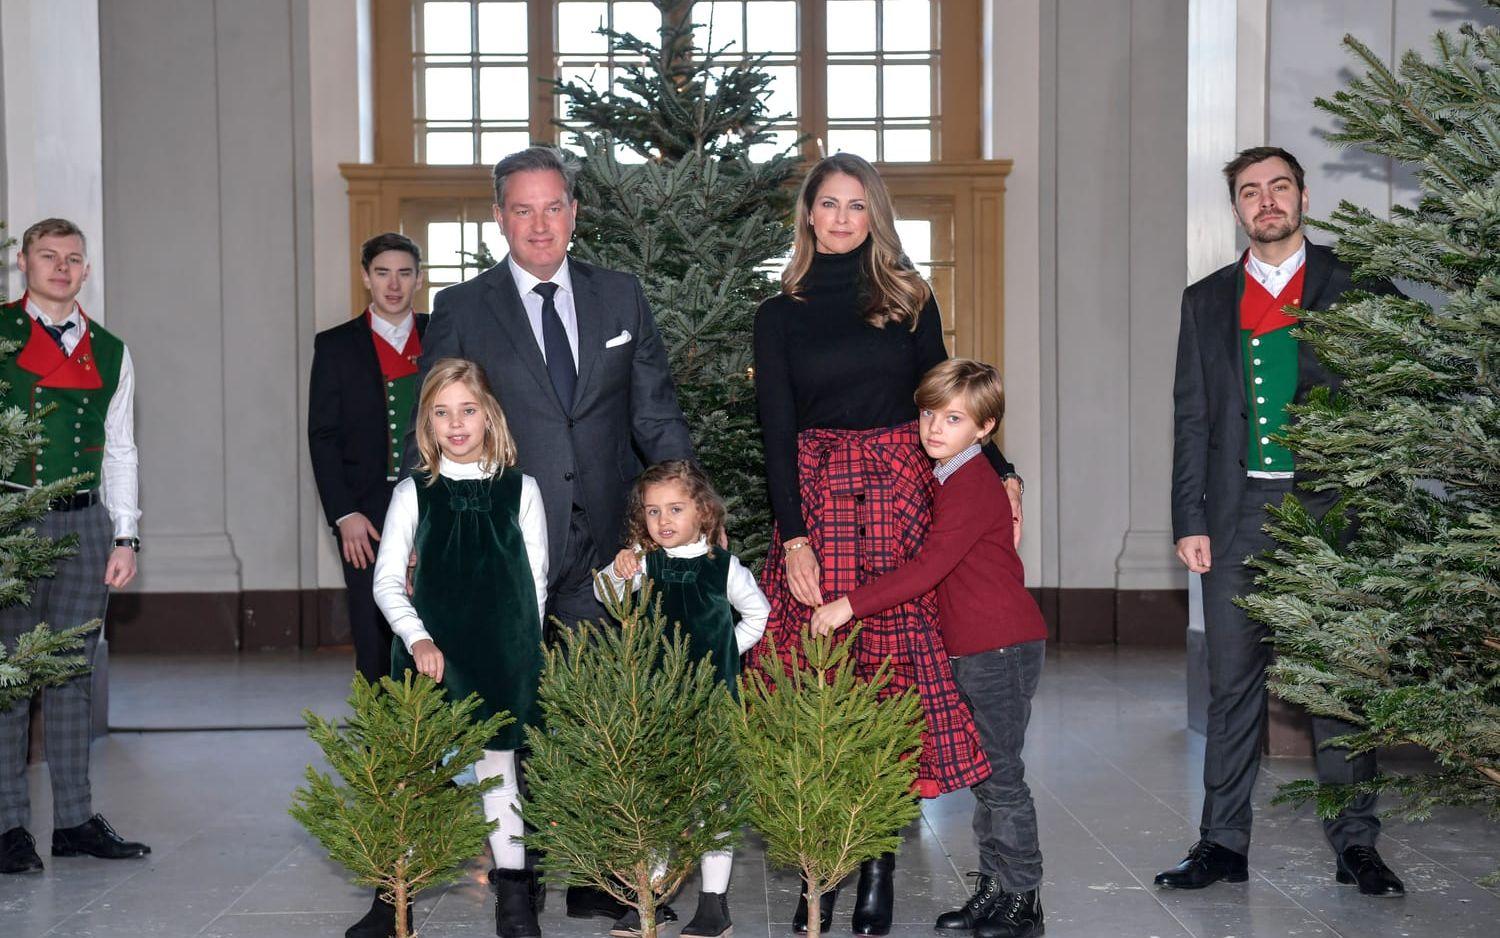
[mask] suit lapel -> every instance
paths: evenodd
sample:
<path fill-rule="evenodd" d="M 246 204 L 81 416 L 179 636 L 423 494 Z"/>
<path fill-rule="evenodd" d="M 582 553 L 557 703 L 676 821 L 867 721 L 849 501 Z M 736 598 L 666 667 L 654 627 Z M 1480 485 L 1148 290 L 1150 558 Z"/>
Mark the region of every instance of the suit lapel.
<path fill-rule="evenodd" d="M 578 334 L 578 382 L 574 397 L 574 408 L 582 401 L 601 351 L 603 340 L 602 311 L 603 305 L 592 269 L 581 263 L 570 259 L 569 264 L 572 283 L 575 292 L 574 303 Z"/>
<path fill-rule="evenodd" d="M 550 400 L 556 405 L 557 399 L 541 351 L 538 346 L 506 260 L 502 261 L 481 276 L 486 280 L 488 305 L 502 332 L 512 344 L 518 357 Z"/>
<path fill-rule="evenodd" d="M 383 386 L 384 382 L 377 352 L 373 343 L 376 339 L 370 321 L 371 314 L 368 309 L 359 316 L 360 327 L 358 334 L 357 348 L 355 352 L 361 369 L 368 374 L 373 375 L 374 385 L 377 389 Z"/>
<path fill-rule="evenodd" d="M 1219 338 L 1239 397 L 1244 405 L 1244 365 L 1241 352 L 1239 332 L 1240 306 L 1245 274 L 1242 259 L 1222 271 L 1214 285 L 1214 296 L 1212 300 L 1212 309 L 1216 310 L 1215 319 L 1219 326 Z"/>
<path fill-rule="evenodd" d="M 1333 266 L 1328 252 L 1320 246 L 1307 240 L 1306 245 L 1305 269 L 1302 304 L 1303 309 L 1323 309 L 1322 296 L 1330 282 Z"/>

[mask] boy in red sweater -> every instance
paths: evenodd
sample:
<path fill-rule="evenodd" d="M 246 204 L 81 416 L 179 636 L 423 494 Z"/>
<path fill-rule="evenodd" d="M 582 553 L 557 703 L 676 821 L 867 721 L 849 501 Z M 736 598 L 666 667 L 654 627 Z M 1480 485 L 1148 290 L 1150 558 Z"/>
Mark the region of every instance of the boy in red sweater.
<path fill-rule="evenodd" d="M 993 771 L 989 778 L 972 787 L 976 802 L 973 824 L 981 860 L 981 873 L 973 895 L 962 909 L 941 915 L 935 926 L 941 934 L 972 934 L 977 938 L 1022 938 L 1043 934 L 1044 920 L 1038 892 L 1042 871 L 1035 810 L 1021 757 L 1031 705 L 1044 660 L 1046 626 L 1024 583 L 1024 571 L 1013 541 L 1014 520 L 1004 485 L 981 453 L 981 442 L 995 430 L 1004 410 L 1003 386 L 995 368 L 977 361 L 951 358 L 930 370 L 916 390 L 922 445 L 932 459 L 938 486 L 933 505 L 933 523 L 920 552 L 906 564 L 815 611 L 812 631 L 824 636 L 857 616 L 866 616 L 936 589 L 940 626 L 958 686 L 968 702 Z"/>

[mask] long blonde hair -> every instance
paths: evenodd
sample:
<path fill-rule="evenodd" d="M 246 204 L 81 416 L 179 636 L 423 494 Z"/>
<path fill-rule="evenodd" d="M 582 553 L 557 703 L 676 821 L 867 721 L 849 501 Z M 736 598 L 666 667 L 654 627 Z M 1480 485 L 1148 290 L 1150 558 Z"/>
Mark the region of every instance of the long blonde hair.
<path fill-rule="evenodd" d="M 435 362 L 424 379 L 418 403 L 415 438 L 419 453 L 418 469 L 428 475 L 426 485 L 433 485 L 437 479 L 442 451 L 431 423 L 435 397 L 452 384 L 461 383 L 474 395 L 485 417 L 485 430 L 481 445 L 480 463 L 484 471 L 494 473 L 517 463 L 517 448 L 501 406 L 491 391 L 484 369 L 474 361 L 458 358 L 443 358 Z"/>
<path fill-rule="evenodd" d="M 890 322 L 903 322 L 915 331 L 922 309 L 931 295 L 931 289 L 906 257 L 896 230 L 894 209 L 888 189 L 872 165 L 863 158 L 851 153 L 836 153 L 821 160 L 807 173 L 797 197 L 792 258 L 782 274 L 783 293 L 800 296 L 817 250 L 811 217 L 814 202 L 823 183 L 831 174 L 840 173 L 854 178 L 864 189 L 868 220 L 870 248 L 862 260 L 862 279 L 867 296 L 866 321 L 879 328 Z"/>

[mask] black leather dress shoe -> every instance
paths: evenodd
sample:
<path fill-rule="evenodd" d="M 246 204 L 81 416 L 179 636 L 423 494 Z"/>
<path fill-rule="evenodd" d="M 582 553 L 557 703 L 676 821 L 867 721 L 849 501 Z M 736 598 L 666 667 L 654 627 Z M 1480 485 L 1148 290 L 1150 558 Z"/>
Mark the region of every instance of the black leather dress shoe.
<path fill-rule="evenodd" d="M 57 857 L 70 857 L 86 855 L 104 859 L 127 859 L 144 857 L 150 854 L 150 847 L 142 843 L 125 841 L 100 814 L 96 814 L 87 821 L 75 827 L 54 830 L 52 839 L 51 854 Z"/>
<path fill-rule="evenodd" d="M 604 891 L 591 886 L 572 885 L 566 889 L 566 915 L 571 918 L 580 918 L 601 917 L 619 919 L 629 908 Z"/>
<path fill-rule="evenodd" d="M 990 916 L 978 922 L 973 929 L 973 938 L 1035 938 L 1045 933 L 1044 914 L 1040 901 L 1038 888 L 1020 893 L 1005 892 Z"/>
<path fill-rule="evenodd" d="M 834 888 L 821 894 L 819 919 L 820 923 L 820 934 L 827 934 L 831 928 L 834 911 L 839 889 L 836 885 Z M 804 880 L 798 904 L 794 912 L 792 923 L 792 932 L 805 935 L 808 931 L 809 911 L 807 897 L 807 885 Z"/>
<path fill-rule="evenodd" d="M 1352 846 L 1344 850 L 1337 858 L 1336 881 L 1341 884 L 1357 884 L 1360 894 L 1379 897 L 1396 897 L 1405 895 L 1404 884 L 1383 861 L 1376 849 L 1370 846 Z"/>
<path fill-rule="evenodd" d="M 395 909 L 393 904 L 383 899 L 377 891 L 370 909 L 359 921 L 346 930 L 344 938 L 394 938 L 396 933 L 395 920 Z M 408 902 L 407 915 L 407 931 L 411 933 L 413 924 L 412 907 Z"/>
<path fill-rule="evenodd" d="M 23 827 L 17 826 L 0 835 L 0 873 L 7 874 L 38 872 L 43 870 L 43 863 L 36 851 L 34 837 Z"/>
<path fill-rule="evenodd" d="M 1210 841 L 1203 840 L 1195 843 L 1184 860 L 1174 867 L 1155 876 L 1155 885 L 1162 888 L 1191 889 L 1203 888 L 1221 880 L 1232 883 L 1245 882 L 1248 878 L 1248 866 L 1247 857 Z"/>
<path fill-rule="evenodd" d="M 1005 894 L 995 877 L 976 873 L 977 880 L 973 894 L 961 909 L 946 912 L 939 916 L 934 927 L 939 934 L 962 935 L 970 933 L 977 923 L 989 917 Z"/>
<path fill-rule="evenodd" d="M 888 852 L 876 858 L 862 862 L 857 888 L 855 907 L 853 911 L 852 928 L 854 934 L 864 936 L 882 936 L 890 934 L 893 916 L 895 854 Z"/>
<path fill-rule="evenodd" d="M 643 933 L 638 910 L 633 907 L 628 907 L 625 913 L 616 920 L 609 933 L 613 938 L 638 938 Z M 674 910 L 668 904 L 663 904 L 657 907 L 655 915 L 656 925 L 660 926 L 676 922 L 678 917 Z"/>

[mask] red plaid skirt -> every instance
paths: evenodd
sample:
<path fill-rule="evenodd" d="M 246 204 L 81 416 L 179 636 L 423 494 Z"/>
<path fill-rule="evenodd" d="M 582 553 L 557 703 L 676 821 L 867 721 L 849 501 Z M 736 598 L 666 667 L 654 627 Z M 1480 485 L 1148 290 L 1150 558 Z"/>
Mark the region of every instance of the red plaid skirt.
<path fill-rule="evenodd" d="M 929 529 L 934 477 L 913 422 L 896 427 L 867 431 L 809 429 L 798 436 L 798 469 L 802 508 L 813 550 L 820 565 L 822 597 L 829 602 L 915 557 Z M 926 721 L 918 777 L 918 794 L 929 798 L 983 781 L 991 771 L 970 713 L 957 690 L 937 625 L 937 604 L 933 593 L 864 619 L 852 657 L 857 674 L 869 678 L 888 657 L 892 663 L 887 695 L 917 687 Z M 811 618 L 811 609 L 793 598 L 780 557 L 771 557 L 764 566 L 762 586 L 771 606 L 765 639 L 755 653 L 768 653 L 771 640 L 790 663 L 801 663 L 801 634 Z M 780 533 L 774 533 L 773 544 L 781 543 Z"/>

